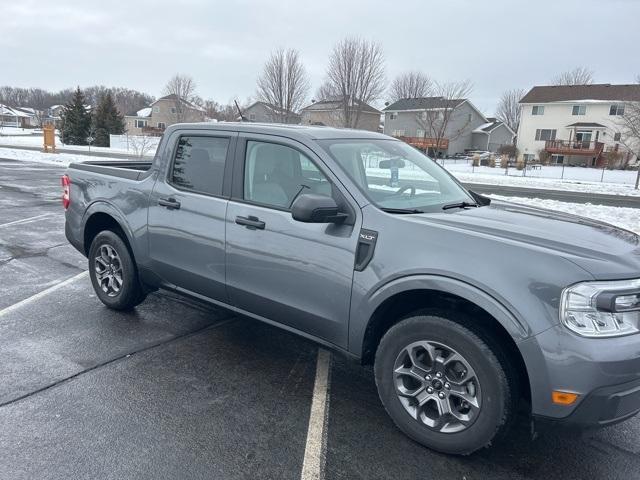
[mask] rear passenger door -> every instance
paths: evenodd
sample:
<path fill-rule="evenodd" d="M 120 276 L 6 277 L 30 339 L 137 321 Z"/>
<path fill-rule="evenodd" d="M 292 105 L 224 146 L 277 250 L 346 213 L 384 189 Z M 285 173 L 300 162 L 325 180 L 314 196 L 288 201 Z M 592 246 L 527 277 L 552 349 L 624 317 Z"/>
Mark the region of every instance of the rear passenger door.
<path fill-rule="evenodd" d="M 175 147 L 169 160 L 166 177 L 158 178 L 151 196 L 148 217 L 149 252 L 152 271 L 160 276 L 163 281 L 195 293 L 223 302 L 227 302 L 225 283 L 225 219 L 230 189 L 231 163 L 234 154 L 237 133 L 220 131 L 203 133 L 176 132 Z"/>
<path fill-rule="evenodd" d="M 280 137 L 254 134 L 240 134 L 233 181 L 232 197 L 227 210 L 227 290 L 232 303 L 242 309 L 323 339 L 346 348 L 350 300 L 357 238 L 361 223 L 360 212 L 346 191 L 341 191 L 332 173 L 322 165 L 313 152 L 300 143 Z M 320 224 L 304 223 L 293 220 L 290 210 L 291 203 L 300 193 L 313 193 L 333 196 L 351 218 L 344 224 Z"/>

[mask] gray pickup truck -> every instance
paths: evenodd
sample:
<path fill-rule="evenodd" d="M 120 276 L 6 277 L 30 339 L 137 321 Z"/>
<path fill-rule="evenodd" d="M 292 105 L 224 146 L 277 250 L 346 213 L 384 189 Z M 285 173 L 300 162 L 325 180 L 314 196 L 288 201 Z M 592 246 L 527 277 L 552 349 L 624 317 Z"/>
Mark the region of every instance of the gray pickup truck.
<path fill-rule="evenodd" d="M 292 331 L 373 366 L 380 399 L 398 427 L 417 442 L 444 453 L 469 454 L 504 434 L 517 411 L 528 411 L 533 419 L 582 426 L 608 425 L 634 416 L 640 409 L 640 238 L 634 233 L 580 217 L 490 200 L 467 190 L 434 161 L 405 143 L 378 133 L 317 127 L 236 123 L 228 124 L 180 124 L 167 128 L 153 162 L 93 163 L 72 164 L 62 179 L 68 241 L 88 258 L 91 281 L 99 299 L 112 309 L 132 309 L 154 289 L 166 289 L 200 299 Z"/>

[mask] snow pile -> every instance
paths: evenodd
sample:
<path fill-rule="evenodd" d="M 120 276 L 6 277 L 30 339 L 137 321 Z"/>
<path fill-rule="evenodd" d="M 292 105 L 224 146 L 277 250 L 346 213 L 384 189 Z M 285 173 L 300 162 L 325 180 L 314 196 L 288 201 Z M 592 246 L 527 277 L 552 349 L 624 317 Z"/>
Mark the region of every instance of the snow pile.
<path fill-rule="evenodd" d="M 63 166 L 67 166 L 71 163 L 79 163 L 87 161 L 123 161 L 123 158 L 114 158 L 89 156 L 80 154 L 56 153 L 47 153 L 35 151 L 5 148 L 0 148 L 0 159 L 18 160 L 38 163 L 53 164 Z"/>
<path fill-rule="evenodd" d="M 16 127 L 0 126 L 0 137 L 5 136 L 30 136 L 36 134 L 42 135 L 42 129 L 25 129 Z"/>
<path fill-rule="evenodd" d="M 586 217 L 605 222 L 634 232 L 640 235 L 640 209 L 598 205 L 569 203 L 553 200 L 534 198 L 507 197 L 496 195 L 488 195 L 495 199 L 558 211 L 574 214 L 578 213 L 581 217 Z"/>

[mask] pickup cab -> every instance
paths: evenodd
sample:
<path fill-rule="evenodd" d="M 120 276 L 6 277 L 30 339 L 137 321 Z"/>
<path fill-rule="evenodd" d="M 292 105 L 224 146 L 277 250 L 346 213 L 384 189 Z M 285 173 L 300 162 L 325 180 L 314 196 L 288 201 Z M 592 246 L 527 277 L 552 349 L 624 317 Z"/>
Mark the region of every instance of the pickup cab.
<path fill-rule="evenodd" d="M 414 440 L 443 453 L 468 454 L 503 436 L 517 411 L 526 410 L 534 420 L 581 426 L 602 426 L 625 420 L 640 411 L 640 238 L 631 232 L 581 217 L 487 199 L 465 189 L 448 172 L 413 147 L 383 134 L 321 127 L 224 123 L 174 125 L 166 129 L 153 162 L 91 163 L 71 164 L 62 179 L 66 237 L 87 258 L 91 281 L 99 299 L 112 309 L 132 309 L 152 290 L 165 289 L 209 302 L 302 335 L 373 366 L 380 399 L 397 426 Z"/>

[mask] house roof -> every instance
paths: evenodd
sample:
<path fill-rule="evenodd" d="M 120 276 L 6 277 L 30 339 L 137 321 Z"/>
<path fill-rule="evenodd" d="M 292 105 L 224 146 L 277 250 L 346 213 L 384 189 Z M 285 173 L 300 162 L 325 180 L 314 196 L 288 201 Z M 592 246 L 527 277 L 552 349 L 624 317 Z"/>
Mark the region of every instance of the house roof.
<path fill-rule="evenodd" d="M 515 136 L 515 132 L 506 124 L 494 118 L 487 118 L 489 122 L 481 125 L 474 129 L 472 133 L 490 133 L 501 126 L 503 126 L 508 129 L 511 134 Z"/>
<path fill-rule="evenodd" d="M 446 99 L 442 97 L 421 97 L 419 98 L 409 98 L 401 99 L 386 107 L 383 111 L 421 110 L 457 107 L 465 101 L 465 99 Z"/>
<path fill-rule="evenodd" d="M 598 123 L 592 122 L 579 122 L 568 125 L 567 127 L 580 127 L 599 128 L 607 128 L 603 125 Z"/>
<path fill-rule="evenodd" d="M 261 101 L 257 101 L 245 108 L 245 111 L 248 110 L 257 105 L 261 105 L 270 110 L 274 113 L 279 114 L 284 114 L 294 116 L 300 116 L 296 112 L 289 110 L 284 109 L 270 103 Z"/>
<path fill-rule="evenodd" d="M 593 100 L 608 101 L 640 101 L 640 84 L 615 85 L 609 84 L 592 84 L 594 85 L 544 86 L 535 86 L 521 99 L 519 103 L 546 103 L 566 101 Z"/>
<path fill-rule="evenodd" d="M 342 108 L 342 98 L 331 98 L 328 99 L 317 101 L 303 108 L 302 111 L 328 111 L 337 110 Z M 354 101 L 362 105 L 362 112 L 380 114 L 381 112 L 373 107 L 363 102 L 356 100 Z"/>
<path fill-rule="evenodd" d="M 0 104 L 0 115 L 6 116 L 21 117 L 28 118 L 34 115 L 26 112 L 25 112 L 18 108 L 10 107 L 4 104 Z"/>
<path fill-rule="evenodd" d="M 175 94 L 171 94 L 159 98 L 153 102 L 152 102 L 150 106 L 152 107 L 157 103 L 162 100 L 171 100 L 175 102 L 178 98 L 179 97 Z M 193 103 L 183 99 L 180 99 L 182 103 L 183 103 L 189 108 L 200 111 L 205 111 L 205 109 L 194 104 Z"/>

